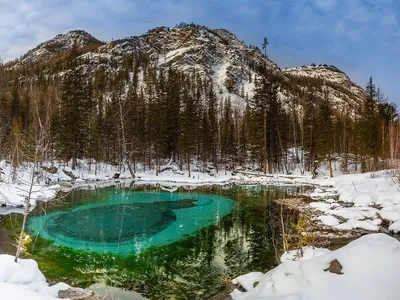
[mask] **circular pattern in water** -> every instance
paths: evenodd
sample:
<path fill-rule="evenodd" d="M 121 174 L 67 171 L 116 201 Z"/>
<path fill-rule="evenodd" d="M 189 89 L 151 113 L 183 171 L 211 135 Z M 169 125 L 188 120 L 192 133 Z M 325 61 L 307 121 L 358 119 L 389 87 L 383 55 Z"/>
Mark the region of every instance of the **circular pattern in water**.
<path fill-rule="evenodd" d="M 45 227 L 48 233 L 54 237 L 61 233 L 67 236 L 84 241 L 101 242 L 112 243 L 118 241 L 122 242 L 133 239 L 136 237 L 149 237 L 165 229 L 176 220 L 176 215 L 172 210 L 161 207 L 156 207 L 150 204 L 140 203 L 132 205 L 116 205 L 96 207 L 69 213 L 57 215 L 47 220 Z"/>
<path fill-rule="evenodd" d="M 106 203 L 89 204 L 78 207 L 70 211 L 58 211 L 43 215 L 30 218 L 28 228 L 36 233 L 61 245 L 79 249 L 101 252 L 126 253 L 135 253 L 152 246 L 161 246 L 179 240 L 203 227 L 213 224 L 225 215 L 231 212 L 236 202 L 226 198 L 214 195 L 190 194 L 153 193 L 139 192 L 120 192 L 111 195 Z"/>

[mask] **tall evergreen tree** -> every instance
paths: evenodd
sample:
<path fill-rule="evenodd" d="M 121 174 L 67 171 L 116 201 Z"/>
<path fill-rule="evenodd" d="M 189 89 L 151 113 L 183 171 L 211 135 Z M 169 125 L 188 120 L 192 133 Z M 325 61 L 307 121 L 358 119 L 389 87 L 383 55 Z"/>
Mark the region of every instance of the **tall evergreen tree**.
<path fill-rule="evenodd" d="M 303 130 L 303 140 L 302 145 L 303 143 L 304 148 L 307 152 L 307 156 L 306 167 L 309 172 L 311 167 L 314 163 L 316 159 L 316 123 L 317 109 L 316 98 L 314 93 L 310 93 L 305 97 L 303 106 L 304 112 L 303 120 L 302 124 Z"/>
<path fill-rule="evenodd" d="M 218 121 L 218 114 L 217 116 L 218 104 L 217 100 L 212 83 L 209 87 L 207 96 L 206 105 L 206 109 L 207 113 L 206 122 L 205 126 L 207 131 L 206 134 L 208 139 L 207 143 L 210 149 L 211 159 L 216 170 L 218 173 L 218 159 L 217 155 L 218 149 L 218 138 L 219 134 Z"/>
<path fill-rule="evenodd" d="M 68 160 L 72 158 L 72 168 L 75 169 L 78 157 L 83 157 L 84 151 L 87 141 L 87 137 L 90 113 L 92 108 L 91 93 L 90 83 L 80 67 L 78 67 L 77 60 L 78 52 L 75 45 L 71 51 L 71 53 L 67 65 L 67 70 L 64 75 L 61 93 L 60 122 L 60 143 L 62 156 Z"/>
<path fill-rule="evenodd" d="M 181 122 L 180 138 L 179 142 L 181 151 L 181 155 L 183 155 L 186 162 L 189 175 L 189 177 L 191 176 L 190 167 L 191 158 L 194 154 L 196 150 L 196 144 L 195 144 L 197 132 L 197 126 L 198 122 L 196 121 L 197 111 L 196 103 L 193 96 L 189 92 L 187 88 L 184 88 L 183 93 L 183 110 L 182 115 L 180 120 Z"/>
<path fill-rule="evenodd" d="M 331 159 L 331 155 L 333 147 L 334 139 L 333 132 L 334 134 L 334 126 L 332 118 L 333 116 L 329 102 L 326 96 L 322 101 L 318 108 L 316 119 L 316 128 L 315 132 L 316 134 L 315 143 L 316 153 L 318 158 L 322 160 L 328 159 L 329 164 L 330 168 L 330 173 L 331 177 L 333 176 L 332 171 Z"/>
<path fill-rule="evenodd" d="M 232 168 L 232 166 L 236 149 L 235 132 L 235 123 L 233 119 L 233 112 L 230 98 L 227 98 L 224 103 L 223 110 L 223 114 L 221 120 L 221 157 L 224 161 L 226 169 L 228 162 L 230 162 Z"/>
<path fill-rule="evenodd" d="M 270 99 L 268 98 L 269 92 L 269 83 L 266 76 L 261 76 L 256 78 L 255 83 L 254 97 L 250 100 L 251 122 L 251 133 L 250 137 L 252 146 L 251 148 L 252 158 L 257 161 L 263 164 L 263 170 L 265 174 L 267 171 L 267 163 L 268 149 L 267 140 L 268 136 L 267 129 L 267 121 L 268 113 L 270 106 Z"/>
<path fill-rule="evenodd" d="M 180 113 L 181 103 L 181 99 L 180 78 L 179 73 L 170 68 L 168 72 L 168 77 L 166 95 L 165 99 L 163 99 L 163 115 L 164 119 L 163 134 L 163 150 L 164 156 L 168 157 L 172 157 L 175 162 L 178 154 L 179 133 Z"/>
<path fill-rule="evenodd" d="M 380 153 L 381 143 L 380 144 L 381 134 L 381 129 L 380 131 L 381 124 L 379 116 L 378 106 L 377 99 L 377 89 L 372 77 L 371 76 L 365 90 L 365 100 L 362 112 L 362 120 L 360 124 L 362 133 L 362 138 L 363 146 L 364 150 L 362 152 L 364 156 L 370 154 L 373 159 L 373 164 L 372 168 L 375 169 L 377 168 L 378 157 Z M 363 170 L 365 170 L 365 162 L 366 161 L 362 160 Z"/>

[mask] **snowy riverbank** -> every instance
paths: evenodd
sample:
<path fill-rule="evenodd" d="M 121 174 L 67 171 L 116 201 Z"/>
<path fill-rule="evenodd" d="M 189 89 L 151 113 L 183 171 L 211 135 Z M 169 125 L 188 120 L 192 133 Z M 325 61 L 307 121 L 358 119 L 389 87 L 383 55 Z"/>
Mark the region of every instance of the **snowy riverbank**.
<path fill-rule="evenodd" d="M 330 179 L 334 188 L 326 189 L 317 188 L 309 195 L 316 201 L 308 205 L 317 213 L 315 215 L 318 222 L 324 226 L 343 231 L 356 229 L 360 229 L 368 231 L 379 231 L 383 227 L 395 233 L 400 232 L 400 197 L 399 184 L 392 171 L 382 171 L 372 173 L 345 175 Z"/>
<path fill-rule="evenodd" d="M 63 190 L 67 190 L 71 188 L 89 184 L 112 184 L 116 182 L 115 175 L 118 174 L 118 180 L 124 180 L 131 181 L 132 179 L 128 171 L 122 171 L 116 166 L 102 163 L 89 165 L 88 161 L 79 160 L 77 169 L 73 170 L 61 162 L 56 162 L 43 164 L 35 173 L 35 177 L 33 182 L 31 198 L 31 205 L 35 205 L 37 200 L 47 201 L 54 198 L 57 192 Z M 28 163 L 21 165 L 18 169 L 14 170 L 9 162 L 3 160 L 0 163 L 1 172 L 0 189 L 0 206 L 8 207 L 7 210 L 3 209 L 3 213 L 12 212 L 15 210 L 9 208 L 23 206 L 31 185 L 32 171 L 32 165 Z M 178 172 L 173 169 L 169 169 L 156 176 L 155 171 L 137 172 L 134 180 L 137 182 L 157 182 L 191 184 L 225 184 L 232 181 L 232 176 L 219 173 L 212 176 L 206 173 L 196 172 L 192 172 L 190 178 L 186 172 Z"/>
<path fill-rule="evenodd" d="M 390 300 L 395 300 L 399 298 L 400 290 L 398 283 L 400 279 L 400 241 L 384 234 L 371 234 L 362 237 L 335 251 L 307 248 L 304 257 L 297 259 L 294 252 L 282 256 L 280 265 L 267 273 L 254 272 L 236 278 L 232 283 L 241 285 L 247 292 L 234 291 L 231 295 L 236 300 L 256 299 L 271 300 L 338 300 L 375 300 L 379 299 Z"/>
<path fill-rule="evenodd" d="M 227 184 L 235 182 L 241 184 L 297 184 L 299 185 L 312 183 L 310 174 L 302 175 L 295 175 L 287 176 L 278 174 L 266 176 L 261 176 L 257 173 L 239 173 L 234 175 L 230 172 L 221 171 L 217 173 L 213 172 L 206 173 L 197 171 L 191 171 L 190 176 L 187 171 L 180 171 L 176 166 L 172 165 L 165 166 L 163 171 L 158 174 L 153 170 L 146 170 L 140 169 L 135 173 L 135 177 L 133 180 L 128 170 L 120 170 L 118 166 L 101 163 L 90 165 L 88 161 L 79 159 L 77 169 L 73 170 L 68 166 L 62 162 L 49 162 L 42 165 L 36 170 L 32 188 L 31 205 L 35 205 L 37 200 L 47 201 L 54 198 L 58 191 L 89 184 L 111 184 L 116 182 L 115 175 L 118 174 L 118 181 L 122 180 L 146 183 L 162 183 L 168 185 L 194 185 L 217 184 Z M 9 162 L 3 160 L 0 163 L 1 172 L 0 189 L 0 206 L 15 207 L 23 206 L 30 187 L 32 175 L 32 165 L 28 163 L 22 165 L 14 170 Z M 7 212 L 14 212 L 8 208 Z"/>

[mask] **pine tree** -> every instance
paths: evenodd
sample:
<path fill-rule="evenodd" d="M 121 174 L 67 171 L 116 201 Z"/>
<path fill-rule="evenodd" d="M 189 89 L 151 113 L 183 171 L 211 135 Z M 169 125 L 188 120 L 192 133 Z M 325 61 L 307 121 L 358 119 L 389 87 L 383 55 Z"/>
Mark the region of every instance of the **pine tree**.
<path fill-rule="evenodd" d="M 306 163 L 308 172 L 311 168 L 311 166 L 315 163 L 316 157 L 316 137 L 315 139 L 316 131 L 316 120 L 317 108 L 315 94 L 311 93 L 305 97 L 303 106 L 304 112 L 303 120 L 302 124 L 303 130 L 303 140 L 302 144 L 305 146 L 303 150 L 307 151 L 307 159 Z"/>
<path fill-rule="evenodd" d="M 373 160 L 373 165 L 372 167 L 375 171 L 377 168 L 378 157 L 380 153 L 380 149 L 381 143 L 380 144 L 381 134 L 380 127 L 381 123 L 379 117 L 377 102 L 377 90 L 372 77 L 370 77 L 369 81 L 366 87 L 365 94 L 365 100 L 362 112 L 362 120 L 360 126 L 362 133 L 362 139 L 364 150 L 362 153 L 364 156 L 368 154 L 372 156 Z M 363 159 L 362 164 L 362 171 L 365 171 L 365 162 Z"/>
<path fill-rule="evenodd" d="M 245 110 L 239 124 L 239 128 L 238 149 L 238 154 L 239 164 L 244 168 L 248 159 L 249 143 L 249 126 L 251 115 L 250 108 L 248 104 L 247 102 L 247 104 Z"/>
<path fill-rule="evenodd" d="M 149 127 L 148 132 L 149 142 L 150 140 L 148 155 L 149 153 L 149 167 L 150 169 L 152 148 L 154 149 L 154 153 L 156 162 L 156 170 L 157 175 L 160 167 L 160 160 L 163 155 L 164 149 L 164 143 L 165 136 L 164 136 L 166 128 L 165 125 L 165 115 L 166 113 L 164 107 L 167 95 L 165 79 L 163 71 L 161 69 L 159 76 L 156 86 L 152 85 L 147 85 L 148 105 L 148 112 L 147 116 L 148 120 L 147 122 Z"/>
<path fill-rule="evenodd" d="M 21 122 L 21 106 L 20 91 L 18 86 L 18 82 L 16 82 L 13 87 L 10 107 L 10 115 L 13 122 Z"/>
<path fill-rule="evenodd" d="M 180 82 L 179 74 L 171 68 L 170 68 L 168 72 L 168 79 L 167 83 L 166 96 L 163 100 L 163 115 L 164 119 L 163 134 L 163 153 L 165 157 L 172 157 L 173 162 L 174 160 L 175 162 L 178 154 L 179 132 L 180 112 L 181 101 L 181 97 Z"/>
<path fill-rule="evenodd" d="M 189 177 L 191 176 L 190 167 L 191 158 L 194 154 L 196 149 L 196 144 L 195 144 L 197 132 L 196 124 L 199 122 L 196 119 L 197 113 L 197 109 L 195 101 L 193 96 L 189 92 L 186 87 L 183 91 L 183 110 L 182 115 L 180 121 L 180 138 L 179 142 L 181 151 L 179 151 L 183 154 L 186 161 L 189 175 Z"/>
<path fill-rule="evenodd" d="M 273 167 L 278 168 L 286 150 L 284 147 L 286 140 L 284 136 L 284 121 L 285 115 L 278 97 L 278 83 L 274 77 L 265 74 L 256 80 L 255 85 L 255 90 L 253 98 L 250 102 L 251 118 L 251 132 L 250 136 L 252 147 L 252 158 L 263 163 L 263 171 L 271 173 Z"/>
<path fill-rule="evenodd" d="M 263 162 L 263 169 L 265 175 L 267 171 L 267 153 L 268 149 L 267 140 L 268 136 L 267 131 L 267 119 L 269 107 L 270 103 L 269 104 L 268 94 L 269 84 L 265 76 L 261 76 L 255 79 L 255 87 L 254 94 L 253 98 L 249 101 L 249 106 L 251 113 L 250 138 L 252 147 L 251 148 L 251 153 L 253 159 L 259 162 Z"/>
<path fill-rule="evenodd" d="M 217 155 L 218 149 L 218 138 L 219 134 L 217 109 L 218 111 L 218 104 L 216 96 L 214 92 L 213 85 L 211 84 L 208 90 L 207 100 L 206 105 L 206 114 L 207 112 L 206 121 L 204 125 L 207 131 L 205 134 L 208 140 L 207 143 L 209 147 L 209 151 L 211 155 L 211 159 L 216 170 L 218 173 L 218 159 Z"/>
<path fill-rule="evenodd" d="M 231 102 L 230 98 L 226 98 L 223 108 L 223 113 L 221 121 L 221 157 L 223 158 L 225 165 L 225 170 L 229 161 L 233 166 L 233 162 L 235 153 L 235 126 L 233 118 L 233 114 Z"/>
<path fill-rule="evenodd" d="M 67 66 L 68 71 L 65 72 L 61 91 L 61 103 L 60 112 L 61 116 L 60 121 L 60 131 L 61 131 L 59 144 L 61 147 L 62 156 L 68 159 L 72 158 L 72 168 L 75 169 L 78 157 L 83 157 L 84 152 L 87 140 L 88 127 L 89 123 L 88 121 L 92 107 L 90 83 L 84 74 L 82 69 L 77 66 L 77 51 L 74 45 L 70 55 Z"/>
<path fill-rule="evenodd" d="M 267 126 L 269 129 L 269 133 L 267 137 L 267 144 L 269 145 L 270 161 L 270 173 L 272 170 L 272 165 L 276 166 L 275 167 L 275 171 L 283 171 L 283 168 L 287 174 L 288 172 L 286 160 L 287 138 L 288 128 L 287 123 L 287 116 L 278 95 L 279 84 L 276 77 L 270 75 L 269 79 L 268 96 L 270 104 L 268 112 L 267 120 L 268 120 Z"/>
<path fill-rule="evenodd" d="M 334 127 L 332 118 L 333 116 L 329 102 L 326 96 L 322 101 L 318 108 L 316 119 L 315 142 L 316 154 L 318 158 L 323 159 L 327 158 L 329 163 L 330 169 L 330 173 L 331 177 L 333 176 L 332 172 L 331 157 L 332 147 L 334 140 L 333 134 L 334 132 Z"/>
<path fill-rule="evenodd" d="M 5 155 L 8 151 L 8 140 L 11 128 L 12 121 L 8 112 L 8 102 L 5 96 L 1 94 L 0 99 L 0 107 L 2 108 L 0 111 L 0 155 Z"/>

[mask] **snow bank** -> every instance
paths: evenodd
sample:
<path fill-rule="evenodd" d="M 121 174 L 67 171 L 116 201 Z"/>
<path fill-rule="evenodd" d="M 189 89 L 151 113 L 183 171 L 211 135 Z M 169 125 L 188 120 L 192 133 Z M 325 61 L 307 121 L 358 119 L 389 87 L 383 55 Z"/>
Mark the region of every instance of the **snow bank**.
<path fill-rule="evenodd" d="M 295 256 L 286 254 L 279 266 L 265 274 L 259 273 L 251 273 L 236 278 L 233 283 L 239 283 L 245 288 L 246 292 L 235 291 L 230 295 L 235 299 L 291 300 L 375 300 L 379 299 L 390 300 L 399 299 L 400 291 L 400 241 L 384 234 L 371 234 L 362 237 L 335 251 L 317 249 L 313 252 L 311 248 L 306 249 L 307 257 L 300 260 L 289 260 Z M 335 259 L 342 265 L 342 275 L 325 271 Z"/>
<path fill-rule="evenodd" d="M 15 175 L 11 164 L 4 160 L 0 162 L 0 169 L 1 173 L 0 182 L 0 206 L 12 206 L 19 207 L 25 205 L 25 198 L 28 196 L 31 182 L 32 172 L 32 165 L 28 163 L 21 166 L 16 170 Z M 60 188 L 60 186 L 56 184 L 50 185 L 46 185 L 47 177 L 45 173 L 40 179 L 39 176 L 35 175 L 35 179 L 32 186 L 31 205 L 35 205 L 37 200 L 46 200 L 54 198 L 57 192 Z"/>
<path fill-rule="evenodd" d="M 343 175 L 331 179 L 335 188 L 331 189 L 323 190 L 319 188 L 315 189 L 310 195 L 313 199 L 320 201 L 311 203 L 310 207 L 320 215 L 315 218 L 323 225 L 339 230 L 346 230 L 361 229 L 369 231 L 379 231 L 383 220 L 390 221 L 389 230 L 396 233 L 400 231 L 400 193 L 398 189 L 398 183 L 394 181 L 389 171 L 381 171 L 381 172 L 361 174 Z"/>
<path fill-rule="evenodd" d="M 19 259 L 17 263 L 14 262 L 14 257 L 9 255 L 0 255 L 0 298 L 10 300 L 50 300 L 57 299 L 58 293 L 61 290 L 65 290 L 69 288 L 69 286 L 63 283 L 57 284 L 49 287 L 44 276 L 40 271 L 36 262 L 30 259 Z"/>
<path fill-rule="evenodd" d="M 46 201 L 55 198 L 57 191 L 62 190 L 62 185 L 66 183 L 70 186 L 72 185 L 85 185 L 92 182 L 114 182 L 113 175 L 118 174 L 118 180 L 132 180 L 129 170 L 120 170 L 118 166 L 103 163 L 91 164 L 86 160 L 78 160 L 77 170 L 73 170 L 64 163 L 56 161 L 44 163 L 37 171 L 35 175 L 30 204 L 34 206 L 37 200 Z M 30 188 L 32 170 L 32 164 L 28 163 L 22 164 L 15 172 L 9 162 L 3 160 L 0 163 L 0 206 L 17 207 L 23 207 Z M 231 182 L 234 177 L 229 173 L 222 172 L 215 174 L 211 174 L 193 171 L 189 177 L 187 171 L 179 171 L 178 167 L 174 166 L 163 172 L 156 174 L 155 170 L 147 170 L 144 172 L 142 167 L 138 163 L 135 181 L 149 182 L 161 182 L 196 184 L 222 184 Z M 0 214 L 9 213 L 4 208 L 0 210 Z"/>
<path fill-rule="evenodd" d="M 38 169 L 35 177 L 31 199 L 31 205 L 34 206 L 37 200 L 47 201 L 54 198 L 57 192 L 63 189 L 69 190 L 71 186 L 85 186 L 96 182 L 101 184 L 109 182 L 115 183 L 114 175 L 118 174 L 118 180 L 132 180 L 130 173 L 127 168 L 122 167 L 122 169 L 117 165 L 102 163 L 89 162 L 89 160 L 79 159 L 75 170 L 70 169 L 71 162 L 67 163 L 62 161 L 51 161 L 43 163 Z M 278 185 L 286 184 L 293 185 L 307 185 L 314 183 L 309 172 L 304 175 L 297 169 L 293 170 L 293 175 L 271 174 L 264 176 L 258 172 L 252 172 L 238 173 L 233 175 L 231 171 L 220 170 L 217 174 L 213 168 L 209 168 L 207 172 L 200 172 L 199 168 L 194 162 L 191 166 L 191 170 L 190 177 L 187 169 L 179 170 L 178 166 L 171 164 L 162 167 L 163 171 L 157 174 L 154 169 L 145 169 L 140 163 L 136 165 L 135 182 L 150 183 L 169 183 L 177 185 L 182 184 L 194 185 L 215 184 L 226 184 L 234 182 L 241 184 L 255 184 Z M 4 160 L 0 162 L 0 206 L 15 207 L 22 207 L 28 194 L 31 180 L 32 164 L 28 163 L 24 163 L 17 169 L 15 173 L 11 165 L 8 161 Z M 0 214 L 9 213 L 11 210 L 2 208 Z M 325 184 L 330 183 L 330 181 L 324 181 Z"/>

